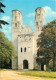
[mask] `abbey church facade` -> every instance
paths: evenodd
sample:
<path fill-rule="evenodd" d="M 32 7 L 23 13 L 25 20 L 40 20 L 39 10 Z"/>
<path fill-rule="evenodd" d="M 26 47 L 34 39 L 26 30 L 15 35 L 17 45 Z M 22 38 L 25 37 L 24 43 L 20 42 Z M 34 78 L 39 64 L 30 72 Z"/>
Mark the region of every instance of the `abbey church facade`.
<path fill-rule="evenodd" d="M 43 8 L 40 7 L 36 9 L 35 12 L 35 29 L 34 33 L 28 24 L 25 25 L 25 27 L 23 27 L 22 22 L 22 13 L 21 12 L 17 10 L 13 10 L 12 13 L 12 41 L 15 47 L 16 53 L 17 56 L 12 58 L 12 69 L 36 69 L 41 70 L 41 65 L 39 65 L 36 63 L 37 51 L 38 51 L 37 42 L 38 37 L 41 32 L 43 28 L 44 22 L 44 14 L 45 12 Z M 45 70 L 45 66 L 44 64 L 44 68 Z"/>

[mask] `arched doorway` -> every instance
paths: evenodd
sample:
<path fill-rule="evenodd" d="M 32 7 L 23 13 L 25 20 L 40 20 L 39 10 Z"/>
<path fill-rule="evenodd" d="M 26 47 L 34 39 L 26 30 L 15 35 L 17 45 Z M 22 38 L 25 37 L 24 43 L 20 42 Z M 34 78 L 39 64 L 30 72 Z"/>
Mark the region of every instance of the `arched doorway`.
<path fill-rule="evenodd" d="M 23 62 L 23 69 L 28 69 L 28 62 L 29 61 L 25 60 Z"/>
<path fill-rule="evenodd" d="M 41 67 L 41 70 L 44 71 L 44 65 L 42 63 Z"/>

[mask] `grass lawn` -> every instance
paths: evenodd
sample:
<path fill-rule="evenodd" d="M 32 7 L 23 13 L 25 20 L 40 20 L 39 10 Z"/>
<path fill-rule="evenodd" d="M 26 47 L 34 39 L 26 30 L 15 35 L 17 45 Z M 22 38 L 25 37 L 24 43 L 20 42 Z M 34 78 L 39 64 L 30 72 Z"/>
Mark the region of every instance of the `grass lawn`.
<path fill-rule="evenodd" d="M 22 73 L 22 75 L 31 76 L 38 77 L 51 78 L 55 78 L 56 80 L 56 72 L 52 72 L 44 71 L 30 71 Z"/>

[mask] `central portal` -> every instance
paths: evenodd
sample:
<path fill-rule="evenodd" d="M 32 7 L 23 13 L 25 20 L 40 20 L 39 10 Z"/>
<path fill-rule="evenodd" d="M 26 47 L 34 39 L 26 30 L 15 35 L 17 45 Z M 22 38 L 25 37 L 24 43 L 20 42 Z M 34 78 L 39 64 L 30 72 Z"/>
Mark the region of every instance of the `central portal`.
<path fill-rule="evenodd" d="M 23 69 L 28 69 L 28 62 L 29 61 L 25 60 L 23 62 Z"/>

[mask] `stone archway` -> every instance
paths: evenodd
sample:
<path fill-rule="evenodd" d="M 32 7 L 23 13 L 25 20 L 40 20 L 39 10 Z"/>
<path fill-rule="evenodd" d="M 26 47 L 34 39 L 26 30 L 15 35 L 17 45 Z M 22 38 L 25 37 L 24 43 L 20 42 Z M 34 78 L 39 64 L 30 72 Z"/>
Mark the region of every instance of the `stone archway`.
<path fill-rule="evenodd" d="M 28 69 L 28 62 L 29 61 L 25 60 L 23 62 L 23 69 Z"/>

